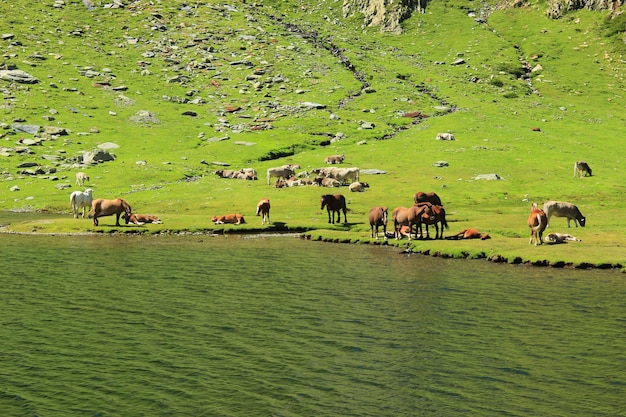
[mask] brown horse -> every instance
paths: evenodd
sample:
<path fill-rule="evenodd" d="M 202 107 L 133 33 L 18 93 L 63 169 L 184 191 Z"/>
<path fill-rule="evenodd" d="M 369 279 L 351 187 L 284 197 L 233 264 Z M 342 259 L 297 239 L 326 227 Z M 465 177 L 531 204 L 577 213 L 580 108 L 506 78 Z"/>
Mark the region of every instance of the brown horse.
<path fill-rule="evenodd" d="M 93 222 L 94 226 L 98 226 L 98 218 L 115 214 L 116 216 L 116 226 L 120 227 L 119 219 L 122 214 L 124 215 L 124 220 L 129 219 L 132 211 L 131 207 L 125 200 L 118 198 L 110 200 L 100 198 L 92 201 L 92 208 L 88 216 L 89 218 L 93 218 Z"/>
<path fill-rule="evenodd" d="M 442 203 L 440 198 L 436 193 L 432 192 L 430 193 L 418 192 L 414 194 L 414 203 L 416 204 L 424 202 L 428 202 L 432 204 L 433 205 L 437 205 L 442 206 Z"/>
<path fill-rule="evenodd" d="M 543 233 L 547 225 L 548 220 L 546 215 L 544 211 L 538 208 L 537 204 L 533 202 L 530 215 L 528 218 L 528 225 L 531 229 L 530 234 L 530 239 L 529 244 L 532 244 L 534 239 L 536 245 L 541 245 L 543 238 Z"/>
<path fill-rule="evenodd" d="M 392 214 L 392 218 L 394 222 L 394 231 L 397 240 L 401 239 L 402 235 L 401 230 L 402 226 L 408 226 L 409 235 L 408 236 L 409 240 L 411 240 L 411 234 L 413 225 L 417 226 L 416 227 L 415 235 L 417 239 L 417 228 L 421 228 L 421 224 L 425 219 L 434 220 L 434 214 L 430 205 L 415 205 L 409 208 L 400 206 L 393 210 Z"/>
<path fill-rule="evenodd" d="M 328 214 L 328 223 L 336 223 L 335 222 L 335 211 L 337 214 L 337 222 L 340 222 L 341 218 L 341 211 L 343 211 L 344 217 L 344 223 L 347 223 L 347 219 L 346 214 L 347 210 L 346 201 L 344 196 L 340 194 L 330 195 L 332 194 L 327 194 L 321 196 L 321 211 L 326 207 Z M 332 222 L 331 221 L 331 210 L 332 212 Z"/>
<path fill-rule="evenodd" d="M 257 216 L 261 215 L 262 217 L 262 224 L 266 224 L 265 223 L 267 219 L 268 225 L 270 222 L 270 200 L 266 198 L 262 198 L 258 203 L 256 209 L 256 214 Z"/>
<path fill-rule="evenodd" d="M 427 219 L 423 219 L 422 223 L 426 225 L 426 237 L 429 238 L 429 225 L 434 225 L 436 229 L 436 239 L 443 239 L 444 228 L 449 229 L 446 219 L 445 209 L 439 205 L 432 205 L 431 208 L 433 212 L 434 216 L 433 220 Z M 441 233 L 439 233 L 439 223 L 441 223 Z M 416 204 L 418 207 L 425 202 L 420 204 Z"/>
<path fill-rule="evenodd" d="M 383 206 L 377 206 L 370 209 L 369 216 L 369 220 L 371 228 L 371 237 L 378 239 L 379 230 L 379 226 L 383 226 L 383 230 L 384 238 L 387 239 L 386 232 L 387 223 L 388 219 L 388 209 Z M 376 229 L 375 234 L 374 233 L 374 228 Z"/>

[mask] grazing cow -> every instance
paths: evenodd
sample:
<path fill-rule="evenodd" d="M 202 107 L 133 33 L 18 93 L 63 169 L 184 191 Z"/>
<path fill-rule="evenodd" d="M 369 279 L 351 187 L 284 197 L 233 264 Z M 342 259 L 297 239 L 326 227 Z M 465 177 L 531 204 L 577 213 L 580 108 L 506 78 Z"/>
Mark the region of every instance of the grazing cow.
<path fill-rule="evenodd" d="M 560 217 L 567 217 L 568 229 L 570 226 L 570 221 L 573 219 L 577 228 L 579 223 L 581 227 L 585 227 L 586 222 L 586 218 L 582 214 L 578 208 L 574 204 L 567 202 L 549 201 L 544 204 L 543 209 L 548 219 L 548 227 L 551 216 Z"/>
<path fill-rule="evenodd" d="M 153 215 L 139 214 L 132 213 L 129 217 L 125 217 L 126 224 L 132 223 L 136 225 L 143 225 L 147 223 L 162 224 L 162 221 L 158 217 Z"/>
<path fill-rule="evenodd" d="M 346 200 L 344 196 L 340 194 L 330 195 L 332 194 L 321 195 L 321 211 L 326 207 L 328 215 L 328 223 L 331 223 L 331 210 L 332 212 L 332 224 L 336 223 L 335 222 L 335 211 L 337 214 L 337 222 L 340 222 L 341 216 L 341 211 L 343 211 L 344 217 L 344 223 L 347 223 L 347 219 L 346 214 L 347 211 Z"/>
<path fill-rule="evenodd" d="M 98 226 L 99 223 L 97 219 L 100 217 L 116 214 L 116 226 L 120 227 L 119 218 L 123 214 L 125 219 L 129 218 L 132 213 L 132 208 L 126 201 L 120 198 L 109 200 L 100 198 L 92 201 L 92 208 L 88 215 L 89 218 L 93 218 L 93 222 L 94 226 Z"/>
<path fill-rule="evenodd" d="M 581 176 L 579 177 L 588 176 L 592 176 L 592 170 L 586 162 L 582 161 L 577 161 L 579 162 L 575 162 L 574 169 L 574 177 Z"/>
<path fill-rule="evenodd" d="M 263 223 L 264 225 L 267 220 L 268 225 L 270 222 L 270 200 L 266 198 L 262 198 L 258 203 L 256 209 L 256 216 L 262 215 L 262 225 Z"/>
<path fill-rule="evenodd" d="M 270 180 L 273 176 L 278 179 L 285 179 L 289 178 L 295 174 L 295 170 L 297 165 L 284 165 L 280 167 L 270 168 L 267 171 L 267 184 L 270 185 Z"/>
<path fill-rule="evenodd" d="M 555 244 L 566 243 L 566 241 L 581 241 L 581 240 L 569 234 L 555 233 L 550 233 L 545 237 L 544 241 L 547 243 Z"/>
<path fill-rule="evenodd" d="M 237 225 L 241 224 L 246 223 L 244 217 L 240 214 L 236 213 L 238 214 L 230 214 L 218 216 L 212 216 L 212 221 L 216 224 L 233 224 Z"/>
<path fill-rule="evenodd" d="M 443 206 L 443 205 L 440 198 L 436 193 L 432 192 L 430 193 L 418 192 L 414 194 L 414 203 L 417 204 L 425 202 L 431 203 L 433 205 Z"/>
<path fill-rule="evenodd" d="M 85 208 L 91 209 L 93 198 L 92 194 L 93 190 L 88 188 L 83 192 L 79 191 L 75 191 L 70 194 L 70 205 L 73 213 L 73 217 L 76 218 L 78 217 L 78 210 L 82 207 L 82 213 L 81 217 L 85 219 Z"/>
<path fill-rule="evenodd" d="M 537 203 L 532 203 L 531 213 L 528 218 L 527 222 L 530 229 L 530 237 L 529 244 L 532 244 L 534 240 L 536 246 L 542 244 L 543 238 L 543 233 L 547 225 L 547 217 L 544 211 L 538 208 Z"/>
<path fill-rule="evenodd" d="M 431 208 L 433 212 L 433 218 L 422 219 L 422 223 L 426 225 L 426 237 L 429 238 L 429 225 L 434 225 L 436 229 L 436 239 L 443 239 L 444 227 L 447 229 L 449 228 L 445 217 L 445 209 L 440 205 L 432 205 Z M 441 233 L 439 233 L 439 223 L 441 223 Z M 430 203 L 421 203 L 416 205 L 418 206 Z"/>
<path fill-rule="evenodd" d="M 349 190 L 352 192 L 364 192 L 365 190 L 365 188 L 369 188 L 369 184 L 364 182 L 360 182 L 358 181 L 351 184 L 350 183 Z"/>
<path fill-rule="evenodd" d="M 395 236 L 398 241 L 402 236 L 401 230 L 402 226 L 408 226 L 408 237 L 411 241 L 411 234 L 413 225 L 417 226 L 416 227 L 415 235 L 417 239 L 417 228 L 421 230 L 421 226 L 424 219 L 434 220 L 433 211 L 429 205 L 425 205 L 419 206 L 415 205 L 409 208 L 400 206 L 394 209 L 392 213 L 392 218 L 394 225 Z"/>
<path fill-rule="evenodd" d="M 388 219 L 388 209 L 383 206 L 377 206 L 370 209 L 369 216 L 369 221 L 371 228 L 371 237 L 377 239 L 379 234 L 379 226 L 383 226 L 383 232 L 385 240 L 387 239 L 386 230 Z M 373 232 L 375 228 L 375 233 Z"/>
<path fill-rule="evenodd" d="M 344 161 L 345 157 L 345 155 L 341 154 L 339 155 L 332 155 L 325 158 L 324 163 L 327 164 L 340 164 Z"/>
<path fill-rule="evenodd" d="M 448 237 L 446 239 L 452 240 L 469 239 L 479 239 L 483 240 L 490 239 L 490 235 L 485 233 L 481 233 L 475 229 L 470 228 Z"/>
<path fill-rule="evenodd" d="M 455 138 L 453 134 L 451 133 L 437 133 L 436 138 L 436 140 L 445 140 L 450 141 L 455 140 Z"/>
<path fill-rule="evenodd" d="M 80 186 L 82 186 L 84 185 L 85 181 L 90 181 L 90 180 L 89 176 L 85 173 L 83 172 L 80 172 L 76 173 L 76 184 Z"/>

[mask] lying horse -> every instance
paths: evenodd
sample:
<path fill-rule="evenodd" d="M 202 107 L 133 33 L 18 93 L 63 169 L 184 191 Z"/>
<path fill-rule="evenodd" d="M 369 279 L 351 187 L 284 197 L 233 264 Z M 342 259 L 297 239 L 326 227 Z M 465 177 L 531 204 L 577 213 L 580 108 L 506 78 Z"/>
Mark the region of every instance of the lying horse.
<path fill-rule="evenodd" d="M 243 215 L 236 213 L 238 214 L 230 214 L 218 216 L 212 216 L 212 221 L 216 224 L 224 224 L 226 223 L 231 224 L 235 224 L 237 225 L 245 223 L 245 219 L 244 219 Z"/>
<path fill-rule="evenodd" d="M 401 233 L 402 226 L 408 226 L 408 237 L 410 241 L 413 226 L 416 226 L 415 235 L 417 239 L 417 229 L 419 228 L 421 233 L 421 228 L 422 222 L 426 219 L 433 221 L 434 219 L 434 214 L 430 205 L 415 205 L 409 208 L 400 206 L 394 209 L 392 213 L 392 218 L 394 222 L 394 226 L 395 236 L 397 240 L 401 239 L 403 233 Z"/>
<path fill-rule="evenodd" d="M 383 230 L 384 238 L 387 239 L 386 233 L 386 229 L 388 220 L 388 209 L 383 206 L 377 206 L 370 209 L 369 216 L 369 221 L 371 228 L 371 237 L 378 239 L 379 231 L 379 226 L 383 226 Z M 377 229 L 376 230 L 374 235 L 374 228 Z"/>
<path fill-rule="evenodd" d="M 110 200 L 100 198 L 92 201 L 92 208 L 88 216 L 89 218 L 93 218 L 94 227 L 99 225 L 98 218 L 115 214 L 116 216 L 116 226 L 120 227 L 119 219 L 122 214 L 124 215 L 124 219 L 128 219 L 130 217 L 132 210 L 130 205 L 125 200 L 118 198 Z"/>
<path fill-rule="evenodd" d="M 469 239 L 479 239 L 483 240 L 490 239 L 490 235 L 485 233 L 481 233 L 475 229 L 470 228 L 448 237 L 446 239 L 452 240 Z"/>
<path fill-rule="evenodd" d="M 270 200 L 266 198 L 262 198 L 258 203 L 256 209 L 256 214 L 257 216 L 261 215 L 262 217 L 262 224 L 266 224 L 265 223 L 267 219 L 268 225 L 270 222 Z"/>
<path fill-rule="evenodd" d="M 88 188 L 83 192 L 79 191 L 75 191 L 70 194 L 70 205 L 73 213 L 73 217 L 76 218 L 78 217 L 78 210 L 82 207 L 82 213 L 81 217 L 85 219 L 85 208 L 91 209 L 93 198 L 92 194 L 93 190 Z"/>
<path fill-rule="evenodd" d="M 126 224 L 132 223 L 136 225 L 142 225 L 148 223 L 158 224 L 162 224 L 162 221 L 156 216 L 151 215 L 139 214 L 132 213 L 130 216 L 125 216 Z"/>
<path fill-rule="evenodd" d="M 330 195 L 332 194 L 327 194 L 321 196 L 321 211 L 326 207 L 328 214 L 328 223 L 331 223 L 331 210 L 332 212 L 332 223 L 335 224 L 335 211 L 337 214 L 337 222 L 340 222 L 341 216 L 341 211 L 343 211 L 344 217 L 344 223 L 347 223 L 347 219 L 346 214 L 347 210 L 346 201 L 344 196 L 340 194 Z"/>
<path fill-rule="evenodd" d="M 529 244 L 532 244 L 534 240 L 536 245 L 542 245 L 543 233 L 547 225 L 548 220 L 546 214 L 543 210 L 539 209 L 536 203 L 532 203 L 531 213 L 528 218 L 528 225 L 531 230 L 530 233 L 530 239 Z"/>

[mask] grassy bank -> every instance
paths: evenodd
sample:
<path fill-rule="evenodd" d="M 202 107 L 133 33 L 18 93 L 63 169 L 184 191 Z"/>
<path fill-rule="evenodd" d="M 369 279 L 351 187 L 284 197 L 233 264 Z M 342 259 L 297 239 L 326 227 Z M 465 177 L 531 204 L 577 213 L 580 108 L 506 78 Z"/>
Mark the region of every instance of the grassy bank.
<path fill-rule="evenodd" d="M 575 11 L 556 21 L 545 18 L 541 1 L 520 9 L 492 11 L 486 24 L 475 22 L 464 1 L 431 2 L 426 14 L 407 19 L 402 35 L 381 34 L 376 28 L 362 28 L 358 18 L 344 19 L 336 2 L 320 2 L 324 7 L 313 9 L 295 1 L 228 5 L 210 1 L 188 7 L 181 2 L 134 2 L 132 8 L 87 10 L 78 2 L 59 9 L 18 1 L 0 4 L 2 30 L 13 35 L 0 41 L 4 64 L 27 72 L 40 80 L 36 85 L 0 81 L 4 102 L 0 111 L 1 180 L 0 209 L 64 213 L 53 221 L 41 220 L 11 223 L 10 229 L 19 232 L 68 233 L 99 231 L 232 233 L 285 230 L 303 231 L 309 239 L 382 244 L 369 238 L 367 213 L 372 205 L 409 206 L 416 191 L 435 191 L 442 197 L 452 234 L 471 226 L 493 237 L 485 241 L 412 241 L 412 250 L 445 256 L 494 259 L 512 263 L 614 267 L 626 265 L 624 213 L 623 146 L 621 136 L 625 124 L 624 41 L 606 29 L 614 25 L 604 12 Z M 266 184 L 265 170 L 282 164 L 298 163 L 303 171 L 322 166 L 326 155 L 345 153 L 345 165 L 385 172 L 360 177 L 371 185 L 365 193 L 350 193 L 347 188 L 325 189 L 310 186 L 278 189 Z M 87 220 L 72 220 L 68 200 L 78 170 L 88 172 L 95 197 L 124 197 L 137 213 L 158 214 L 164 225 L 114 227 L 114 218 L 104 218 L 97 229 Z M 583 241 L 559 245 L 529 246 L 526 221 L 532 201 L 563 200 L 576 204 L 587 217 L 587 227 L 568 230 L 564 219 L 555 219 L 549 231 L 570 232 Z M 348 224 L 330 226 L 318 203 L 321 193 L 343 193 L 348 198 Z M 75 158 L 110 141 L 116 160 L 83 167 Z M 232 169 L 253 167 L 260 173 L 258 182 L 219 178 L 213 173 L 225 164 Z M 263 227 L 253 211 L 260 197 L 271 198 L 273 225 Z M 214 226 L 210 216 L 240 211 L 248 221 L 242 226 Z M 593 177 L 573 178 L 573 163 L 585 159 L 593 169 Z M 159 121 L 137 123 L 134 118 L 140 110 L 150 111 Z M 34 163 L 45 173 L 24 175 L 20 163 Z M 15 129 L 16 124 L 40 125 L 35 136 Z M 45 135 L 44 126 L 64 128 L 66 135 Z M 453 132 L 456 141 L 435 141 L 438 132 Z M 502 180 L 475 180 L 479 174 L 497 174 Z M 302 104 L 307 102 L 324 105 L 316 110 Z M 25 145 L 25 139 L 42 139 L 35 145 Z M 418 111 L 427 118 L 404 117 Z M 408 241 L 390 242 L 404 248 Z"/>

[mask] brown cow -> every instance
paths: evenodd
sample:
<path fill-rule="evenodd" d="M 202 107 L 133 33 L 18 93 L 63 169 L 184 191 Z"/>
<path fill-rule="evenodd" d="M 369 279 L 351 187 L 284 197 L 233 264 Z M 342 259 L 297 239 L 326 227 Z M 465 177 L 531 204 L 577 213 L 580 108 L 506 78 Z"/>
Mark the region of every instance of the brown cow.
<path fill-rule="evenodd" d="M 132 223 L 136 225 L 142 225 L 148 223 L 158 224 L 162 224 L 162 221 L 158 217 L 153 215 L 139 214 L 132 213 L 131 215 L 125 218 L 126 224 Z"/>
<path fill-rule="evenodd" d="M 270 222 L 270 200 L 266 198 L 262 198 L 258 203 L 256 209 L 256 214 L 257 216 L 261 215 L 262 217 L 262 224 L 266 224 L 265 223 L 267 219 L 268 225 Z"/>
<path fill-rule="evenodd" d="M 341 154 L 339 155 L 332 155 L 325 158 L 325 164 L 340 164 L 344 161 L 345 157 L 345 155 Z"/>
<path fill-rule="evenodd" d="M 547 225 L 548 220 L 546 215 L 544 211 L 538 208 L 537 204 L 533 202 L 530 215 L 528 218 L 528 225 L 530 229 L 530 239 L 529 244 L 535 243 L 535 245 L 541 245 L 543 238 L 543 233 Z"/>
<path fill-rule="evenodd" d="M 237 225 L 245 223 L 245 219 L 242 215 L 237 213 L 238 214 L 230 214 L 218 216 L 212 216 L 212 221 L 216 224 L 235 224 Z"/>

